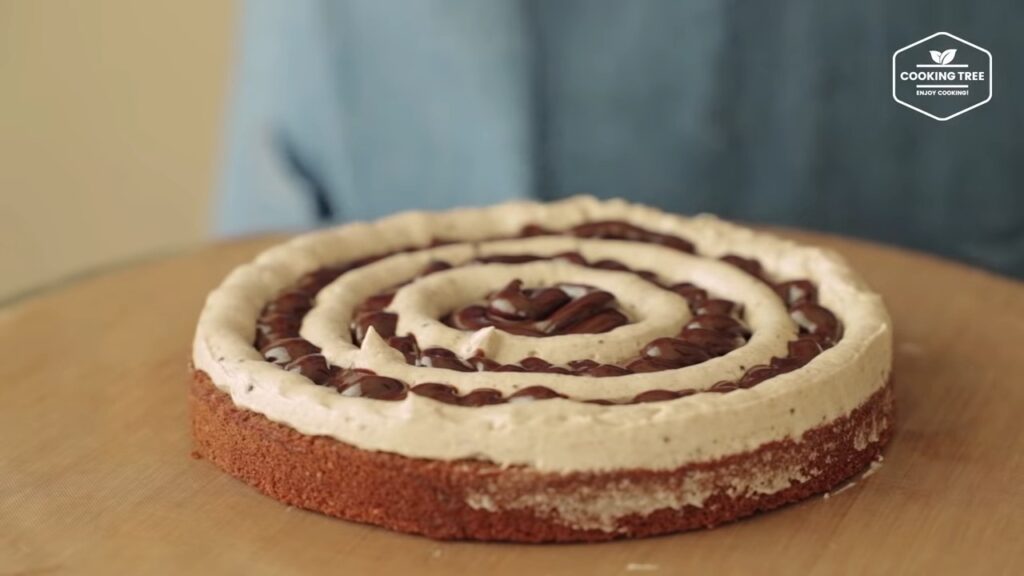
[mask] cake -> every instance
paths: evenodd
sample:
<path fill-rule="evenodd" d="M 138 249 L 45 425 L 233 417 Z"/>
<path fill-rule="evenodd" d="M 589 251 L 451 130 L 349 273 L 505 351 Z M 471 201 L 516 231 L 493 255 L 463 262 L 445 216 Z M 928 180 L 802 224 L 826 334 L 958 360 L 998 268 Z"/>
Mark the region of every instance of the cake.
<path fill-rule="evenodd" d="M 705 216 L 685 217 L 618 200 L 579 197 L 552 203 L 518 203 L 437 213 L 414 212 L 299 235 L 237 268 L 210 294 L 200 315 L 193 345 L 190 397 L 195 454 L 278 501 L 336 517 L 435 538 L 530 542 L 593 541 L 655 535 L 717 525 L 833 490 L 878 459 L 892 432 L 891 323 L 882 301 L 838 255 Z"/>

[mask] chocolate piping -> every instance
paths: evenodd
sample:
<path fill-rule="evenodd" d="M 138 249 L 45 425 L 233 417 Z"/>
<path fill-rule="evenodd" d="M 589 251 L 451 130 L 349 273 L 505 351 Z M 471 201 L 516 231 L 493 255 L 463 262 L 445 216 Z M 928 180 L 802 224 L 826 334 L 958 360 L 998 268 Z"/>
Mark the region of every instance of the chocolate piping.
<path fill-rule="evenodd" d="M 677 338 L 657 339 L 644 347 L 640 356 L 624 367 L 583 360 L 570 362 L 568 367 L 554 366 L 539 358 L 525 358 L 516 365 L 502 365 L 480 356 L 466 360 L 441 347 L 420 351 L 413 335 L 396 336 L 397 315 L 384 311 L 394 296 L 394 291 L 374 295 L 356 308 L 352 324 L 353 340 L 359 342 L 371 327 L 411 363 L 463 371 L 528 371 L 573 374 L 598 377 L 678 368 L 703 361 L 703 356 L 723 355 L 745 342 L 750 333 L 736 317 L 742 314 L 741 306 L 728 300 L 709 298 L 706 291 L 688 282 L 664 287 L 685 297 L 696 316 L 685 326 Z M 336 387 L 342 395 L 389 401 L 403 400 L 409 392 L 441 402 L 466 406 L 481 406 L 506 402 L 560 398 L 576 401 L 544 386 L 530 386 L 505 398 L 496 390 L 479 388 L 460 396 L 455 388 L 444 384 L 420 384 L 410 388 L 406 383 L 362 369 L 343 369 L 329 365 L 316 346 L 298 336 L 302 318 L 312 308 L 314 295 L 342 274 L 387 256 L 381 255 L 307 273 L 266 306 L 258 319 L 255 345 L 268 360 L 307 377 L 316 384 Z M 596 289 L 567 302 L 563 287 L 524 289 L 513 283 L 493 295 L 483 317 L 500 329 L 532 331 L 538 336 L 568 333 L 584 324 L 586 333 L 609 331 L 625 323 L 626 317 L 612 317 L 614 296 Z M 799 337 L 789 343 L 787 356 L 771 358 L 768 364 L 750 367 L 736 381 L 720 381 L 706 391 L 721 393 L 753 387 L 772 377 L 798 369 L 842 338 L 842 325 L 832 312 L 817 303 L 817 288 L 804 278 L 772 284 L 757 260 L 727 254 L 722 259 L 773 287 L 801 331 Z M 587 238 L 611 238 L 653 243 L 692 253 L 693 245 L 682 239 L 652 232 L 621 222 L 592 222 L 575 227 L 565 233 Z M 595 399 L 584 402 L 607 405 L 668 401 L 699 392 L 691 390 L 647 390 L 628 400 Z M 632 271 L 628 266 L 608 259 L 589 264 L 577 253 L 553 256 L 602 269 Z M 560 310 L 593 294 L 582 319 L 567 313 L 568 319 L 555 317 Z M 477 259 L 481 262 L 519 263 L 544 259 L 533 255 L 503 255 Z M 419 274 L 423 276 L 451 268 L 447 262 L 434 261 Z M 554 233 L 535 226 L 526 226 L 521 237 Z M 651 282 L 658 283 L 656 274 L 648 271 L 633 271 Z M 518 299 L 518 305 L 495 307 L 495 300 Z M 472 307 L 465 307 L 449 317 L 456 327 L 462 327 L 457 315 Z M 603 320 L 586 324 L 605 315 Z M 522 325 L 529 320 L 534 326 Z"/>

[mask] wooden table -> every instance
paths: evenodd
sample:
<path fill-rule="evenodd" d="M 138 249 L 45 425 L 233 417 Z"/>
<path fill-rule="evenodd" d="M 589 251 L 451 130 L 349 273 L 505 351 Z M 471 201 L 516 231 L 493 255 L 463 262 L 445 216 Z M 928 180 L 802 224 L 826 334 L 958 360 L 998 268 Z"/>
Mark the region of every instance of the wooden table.
<path fill-rule="evenodd" d="M 791 236 L 833 247 L 846 255 L 886 297 L 897 327 L 898 430 L 881 469 L 838 493 L 710 531 L 606 544 L 537 546 L 438 542 L 331 519 L 278 504 L 190 455 L 186 395 L 186 368 L 194 323 L 204 297 L 229 269 L 269 244 L 271 239 L 237 241 L 96 276 L 0 309 L 0 574 L 138 574 L 142 573 L 349 574 L 621 574 L 625 573 L 860 574 L 1024 574 L 1024 301 L 1024 284 L 918 254 L 832 237 L 786 231 Z"/>

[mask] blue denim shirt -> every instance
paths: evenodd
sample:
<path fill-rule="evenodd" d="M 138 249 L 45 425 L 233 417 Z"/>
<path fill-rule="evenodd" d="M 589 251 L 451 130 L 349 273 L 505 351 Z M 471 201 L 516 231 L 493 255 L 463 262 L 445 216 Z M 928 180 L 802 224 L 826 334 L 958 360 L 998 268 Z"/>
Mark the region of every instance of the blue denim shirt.
<path fill-rule="evenodd" d="M 1010 0 L 822 3 L 810 1 L 424 0 L 402 2 L 363 0 L 284 2 L 253 0 L 245 5 L 217 220 L 221 233 L 304 228 L 332 222 L 373 218 L 393 211 L 485 204 L 516 198 L 555 198 L 581 193 L 626 198 L 685 213 L 709 211 L 731 218 L 833 231 L 925 249 L 1015 275 L 1024 275 L 1024 187 L 1021 41 L 1018 36 L 1024 5 Z M 948 122 L 937 122 L 897 105 L 891 98 L 890 59 L 895 49 L 943 29 L 988 48 L 994 55 L 994 98 L 986 105 Z"/>

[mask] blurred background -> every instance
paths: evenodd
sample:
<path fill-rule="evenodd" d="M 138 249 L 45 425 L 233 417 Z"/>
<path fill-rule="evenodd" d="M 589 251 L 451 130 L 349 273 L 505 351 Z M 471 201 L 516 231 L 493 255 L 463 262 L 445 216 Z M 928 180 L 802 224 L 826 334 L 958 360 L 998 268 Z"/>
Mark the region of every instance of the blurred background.
<path fill-rule="evenodd" d="M 233 2 L 194 0 L 167 2 L 138 2 L 131 0 L 58 1 L 0 0 L 0 264 L 0 302 L 64 278 L 127 261 L 175 251 L 199 244 L 212 235 L 211 204 L 216 177 L 237 10 Z"/>
<path fill-rule="evenodd" d="M 557 0 L 427 0 L 181 1 L 175 2 L 0 0 L 0 302 L 85 273 L 195 247 L 217 238 L 276 230 L 297 230 L 408 209 L 491 203 L 512 198 L 552 199 L 579 193 L 624 197 L 682 212 L 712 211 L 731 218 L 829 231 L 920 249 L 1013 276 L 1024 276 L 1024 182 L 1020 23 L 1024 21 L 1024 5 L 1008 1 L 857 2 L 825 6 L 798 0 L 773 2 Z M 889 92 L 892 51 L 942 29 L 983 45 L 995 55 L 993 102 L 948 122 L 937 122 L 893 103 Z"/>

